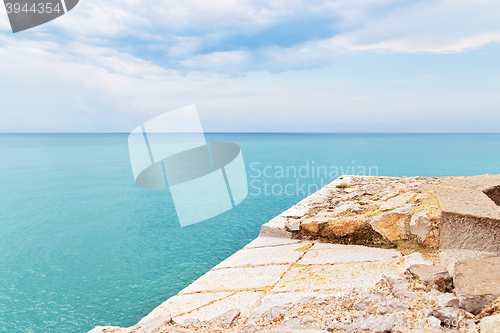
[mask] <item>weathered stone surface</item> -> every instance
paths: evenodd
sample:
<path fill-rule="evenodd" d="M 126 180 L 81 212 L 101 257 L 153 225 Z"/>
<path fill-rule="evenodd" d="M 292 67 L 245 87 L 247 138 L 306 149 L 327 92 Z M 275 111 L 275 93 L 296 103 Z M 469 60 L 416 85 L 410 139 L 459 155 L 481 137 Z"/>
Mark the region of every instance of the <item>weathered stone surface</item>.
<path fill-rule="evenodd" d="M 427 215 L 428 211 L 424 211 L 413 215 L 410 222 L 410 233 L 415 236 L 418 242 L 422 243 L 425 241 L 433 227 L 433 223 L 429 219 Z"/>
<path fill-rule="evenodd" d="M 279 327 L 275 330 L 275 333 L 293 333 L 297 331 L 297 328 L 299 328 L 300 323 L 299 319 L 295 318 L 294 318 L 292 319 L 291 319 L 284 324 Z M 303 329 L 302 332 L 304 332 Z"/>
<path fill-rule="evenodd" d="M 415 298 L 416 294 L 408 290 L 409 285 L 405 278 L 401 275 L 397 274 L 384 274 L 383 277 L 385 281 L 389 287 L 393 295 L 398 298 L 404 300 L 410 300 Z"/>
<path fill-rule="evenodd" d="M 172 318 L 170 314 L 166 314 L 164 315 L 152 318 L 151 320 L 140 325 L 140 328 L 135 331 L 135 333 L 149 333 L 171 322 Z"/>
<path fill-rule="evenodd" d="M 331 265 L 322 265 L 300 266 L 292 267 L 272 290 L 273 292 L 292 291 L 328 290 L 337 291 L 348 291 L 354 288 L 364 289 L 374 287 L 377 282 L 382 278 L 382 274 L 401 274 L 411 265 L 425 262 L 420 254 L 414 253 L 411 255 L 399 258 L 376 262 L 368 262 L 350 263 Z M 363 278 L 359 278 L 361 273 Z"/>
<path fill-rule="evenodd" d="M 235 267 L 239 267 L 253 265 L 283 264 L 296 262 L 305 252 L 307 248 L 304 244 L 293 244 L 289 245 L 286 245 L 271 247 L 244 249 L 237 252 L 213 268 L 214 270 L 224 268 Z"/>
<path fill-rule="evenodd" d="M 432 311 L 432 316 L 433 316 L 437 318 L 442 322 L 449 322 L 450 324 L 453 322 L 458 322 L 459 318 L 459 309 L 455 307 L 443 307 L 445 308 L 436 309 Z"/>
<path fill-rule="evenodd" d="M 361 216 L 357 216 L 343 217 L 335 219 L 329 221 L 328 226 L 328 232 L 339 238 L 345 236 L 354 234 L 361 230 L 364 226 L 367 218 L 365 216 Z"/>
<path fill-rule="evenodd" d="M 321 227 L 327 224 L 327 221 L 323 220 L 319 221 L 313 218 L 309 219 L 305 219 L 301 224 L 302 229 L 310 233 L 316 234 L 320 232 Z"/>
<path fill-rule="evenodd" d="M 354 308 L 361 311 L 372 312 L 372 307 L 377 304 L 382 304 L 387 302 L 387 299 L 385 295 L 379 292 L 375 292 L 369 294 L 364 298 L 360 301 L 358 303 L 354 304 Z"/>
<path fill-rule="evenodd" d="M 410 307 L 409 303 L 405 302 L 386 302 L 388 303 L 378 304 L 377 307 L 377 314 L 382 315 L 389 314 L 391 313 L 404 311 L 410 308 Z"/>
<path fill-rule="evenodd" d="M 229 324 L 232 324 L 234 321 L 240 314 L 241 313 L 239 309 L 234 308 L 229 310 L 224 313 L 213 318 L 213 320 L 223 319 L 224 320 Z"/>
<path fill-rule="evenodd" d="M 327 191 L 323 192 L 321 192 L 319 191 L 300 201 L 298 204 L 304 206 L 308 206 L 314 204 L 320 203 L 324 201 L 330 192 L 331 191 L 327 189 Z"/>
<path fill-rule="evenodd" d="M 394 241 L 403 239 L 407 239 L 405 224 L 405 220 L 408 215 L 411 214 L 413 207 L 412 205 L 406 205 L 394 210 L 375 217 L 371 219 L 370 223 L 375 231 L 379 233 L 387 239 L 391 241 Z"/>
<path fill-rule="evenodd" d="M 276 306 L 280 307 L 280 306 L 296 304 L 305 304 L 311 301 L 315 298 L 329 298 L 345 296 L 347 292 L 320 293 L 316 292 L 295 292 L 275 293 L 267 294 L 260 302 L 258 306 L 254 309 L 249 317 L 256 318 L 261 314 L 267 312 L 271 308 Z"/>
<path fill-rule="evenodd" d="M 453 282 L 447 270 L 444 266 L 419 265 L 415 265 L 408 268 L 407 272 L 414 277 L 418 278 L 423 283 L 443 292 L 451 292 L 453 288 Z"/>
<path fill-rule="evenodd" d="M 262 266 L 247 268 L 233 268 L 214 270 L 207 273 L 194 282 L 179 293 L 180 294 L 196 293 L 202 291 L 221 291 L 262 288 L 275 284 L 279 280 L 281 276 L 291 265 L 273 265 L 271 266 Z"/>
<path fill-rule="evenodd" d="M 480 330 L 481 333 L 500 333 L 500 315 L 492 315 L 494 316 L 489 316 L 482 319 L 482 324 Z"/>
<path fill-rule="evenodd" d="M 293 218 L 297 219 L 301 218 L 309 211 L 309 207 L 305 205 L 304 206 L 300 205 L 295 205 L 290 208 L 284 212 L 279 215 L 286 218 Z"/>
<path fill-rule="evenodd" d="M 347 202 L 343 202 L 333 210 L 332 214 L 334 215 L 332 216 L 337 216 L 345 212 L 346 212 L 358 204 L 354 201 L 345 201 Z"/>
<path fill-rule="evenodd" d="M 305 219 L 301 221 L 301 225 L 302 229 L 311 233 L 319 233 L 322 227 L 328 223 L 328 221 L 332 220 L 336 218 L 335 214 L 330 212 L 321 212 L 310 218 Z"/>
<path fill-rule="evenodd" d="M 293 231 L 299 231 L 300 229 L 300 223 L 299 219 L 289 218 L 288 218 L 285 224 L 285 226 L 288 230 Z"/>
<path fill-rule="evenodd" d="M 259 237 L 278 237 L 291 238 L 291 232 L 287 231 L 285 226 L 288 218 L 281 216 L 277 216 L 262 226 L 260 230 Z"/>
<path fill-rule="evenodd" d="M 188 318 L 183 318 L 183 320 L 179 323 L 186 324 L 184 325 L 194 324 L 200 322 L 200 320 L 196 318 L 192 317 L 186 317 Z M 176 321 L 178 320 L 176 317 Z M 179 316 L 178 318 L 180 318 Z"/>
<path fill-rule="evenodd" d="M 399 195 L 382 203 L 380 206 L 380 210 L 388 210 L 396 208 L 402 206 L 406 204 L 408 200 L 410 200 L 414 194 L 413 192 L 408 192 Z"/>
<path fill-rule="evenodd" d="M 224 298 L 232 294 L 229 292 L 220 292 L 216 293 L 207 293 L 187 295 L 179 295 L 173 296 L 156 308 L 138 323 L 142 324 L 154 319 L 154 318 L 163 316 L 167 314 L 170 314 L 175 317 L 192 311 L 200 307 L 210 303 Z"/>
<path fill-rule="evenodd" d="M 252 333 L 257 332 L 257 328 L 254 323 L 249 323 L 245 325 L 237 332 L 240 333 Z"/>
<path fill-rule="evenodd" d="M 174 317 L 174 321 L 181 324 L 185 324 L 187 319 L 194 318 L 200 321 L 207 321 L 225 314 L 229 311 L 233 311 L 236 309 L 243 315 L 248 315 L 253 307 L 257 304 L 260 298 L 264 294 L 261 292 L 250 292 L 240 292 L 233 295 L 200 308 L 197 310 L 189 313 L 182 316 Z"/>
<path fill-rule="evenodd" d="M 370 315 L 363 318 L 365 319 L 356 327 L 359 329 L 369 330 L 371 332 L 382 332 L 391 331 L 393 327 L 397 325 L 398 323 L 404 325 L 404 316 L 400 315 L 378 315 L 374 316 Z"/>
<path fill-rule="evenodd" d="M 485 259 L 471 259 L 457 262 L 455 266 L 454 281 L 456 293 L 460 301 L 460 307 L 471 313 L 476 314 L 480 313 L 483 307 L 488 303 L 500 296 L 500 257 L 494 257 Z"/>
<path fill-rule="evenodd" d="M 268 322 L 272 322 L 276 320 L 281 318 L 281 316 L 285 314 L 289 308 L 289 306 L 272 306 L 267 312 L 265 317 Z"/>
<path fill-rule="evenodd" d="M 446 267 L 451 276 L 454 276 L 455 265 L 457 262 L 469 259 L 475 259 L 477 260 L 495 257 L 497 253 L 465 249 L 441 249 L 439 252 L 439 260 L 441 264 Z"/>
<path fill-rule="evenodd" d="M 467 249 L 500 253 L 500 207 L 485 193 L 491 193 L 492 189 L 500 186 L 500 176 L 484 175 L 480 176 L 470 177 L 443 182 L 436 191 L 442 211 L 442 215 L 440 233 L 440 249 Z"/>
<path fill-rule="evenodd" d="M 401 252 L 391 249 L 382 249 L 363 246 L 334 244 L 328 244 L 316 243 L 298 262 L 298 264 L 306 265 L 321 264 L 329 264 L 355 262 L 374 261 L 378 261 L 401 257 Z"/>
<path fill-rule="evenodd" d="M 292 244 L 298 243 L 299 241 L 298 239 L 294 239 L 283 237 L 260 237 L 260 236 L 254 240 L 243 248 L 252 248 L 267 247 L 274 246 Z"/>
<path fill-rule="evenodd" d="M 459 306 L 459 301 L 457 297 L 456 297 L 451 293 L 442 293 L 436 290 L 433 290 L 429 293 L 425 294 L 422 296 L 422 300 L 434 301 L 433 302 L 437 305 L 435 306 L 444 307 L 453 307 L 458 308 Z"/>

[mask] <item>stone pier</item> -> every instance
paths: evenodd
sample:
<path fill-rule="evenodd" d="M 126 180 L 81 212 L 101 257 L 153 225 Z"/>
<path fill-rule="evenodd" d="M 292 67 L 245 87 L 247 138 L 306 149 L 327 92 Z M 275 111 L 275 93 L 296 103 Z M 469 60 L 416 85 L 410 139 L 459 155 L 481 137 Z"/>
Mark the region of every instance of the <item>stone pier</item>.
<path fill-rule="evenodd" d="M 442 323 L 448 320 L 471 320 L 485 309 L 495 309 L 493 303 L 500 294 L 500 176 L 485 175 L 473 177 L 414 177 L 408 178 L 343 176 L 311 195 L 262 226 L 259 237 L 156 308 L 136 325 L 129 328 L 97 327 L 90 332 L 142 333 L 151 332 L 305 332 L 303 325 L 326 318 L 338 318 L 388 320 L 395 331 L 408 331 L 396 324 L 415 320 L 438 323 L 437 329 L 444 329 Z M 500 300 L 498 310 L 491 310 L 488 315 L 500 314 Z M 471 332 L 483 331 L 480 326 L 470 328 Z M 472 270 L 485 264 L 479 273 Z M 308 332 L 327 332 L 320 328 Z M 432 326 L 424 329 L 431 333 Z"/>

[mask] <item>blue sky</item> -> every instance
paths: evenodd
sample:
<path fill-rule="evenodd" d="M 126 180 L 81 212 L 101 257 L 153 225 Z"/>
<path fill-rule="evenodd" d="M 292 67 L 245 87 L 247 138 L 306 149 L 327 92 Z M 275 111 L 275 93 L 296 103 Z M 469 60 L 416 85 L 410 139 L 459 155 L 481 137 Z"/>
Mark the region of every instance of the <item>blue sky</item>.
<path fill-rule="evenodd" d="M 50 23 L 16 34 L 11 34 L 4 6 L 0 8 L 0 132 L 129 132 L 143 122 L 166 111 L 192 104 L 197 105 L 205 131 L 336 132 L 499 132 L 500 117 L 500 2 L 483 0 L 411 1 L 381 0 L 349 0 L 333 1 L 311 0 L 210 1 L 188 0 L 111 0 L 107 1 L 81 0 L 75 9 Z"/>

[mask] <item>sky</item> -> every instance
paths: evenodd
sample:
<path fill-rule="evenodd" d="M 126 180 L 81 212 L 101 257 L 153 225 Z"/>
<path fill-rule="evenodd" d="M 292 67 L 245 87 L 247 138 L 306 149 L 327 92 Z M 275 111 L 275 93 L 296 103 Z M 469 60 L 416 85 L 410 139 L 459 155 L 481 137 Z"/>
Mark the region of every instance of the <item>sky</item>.
<path fill-rule="evenodd" d="M 337 0 L 220 0 L 216 1 L 184 0 L 82 0 L 73 10 L 51 22 L 16 34 L 12 34 L 4 5 L 0 8 L 0 132 L 130 132 L 142 123 L 165 112 L 196 103 L 204 130 L 212 132 L 500 132 L 500 1 L 496 0 Z"/>

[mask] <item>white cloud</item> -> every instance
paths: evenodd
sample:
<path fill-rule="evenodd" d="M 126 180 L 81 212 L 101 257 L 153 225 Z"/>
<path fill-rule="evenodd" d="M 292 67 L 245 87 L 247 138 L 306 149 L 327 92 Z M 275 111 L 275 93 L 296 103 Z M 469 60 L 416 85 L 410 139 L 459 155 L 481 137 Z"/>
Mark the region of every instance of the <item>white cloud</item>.
<path fill-rule="evenodd" d="M 486 0 L 469 1 L 459 0 L 442 0 L 440 1 L 423 1 L 410 6 L 389 11 L 384 15 L 371 17 L 362 28 L 342 33 L 331 39 L 328 45 L 335 48 L 357 51 L 385 50 L 408 53 L 422 52 L 441 53 L 449 53 L 462 52 L 494 42 L 500 42 L 500 3 L 496 1 Z"/>

